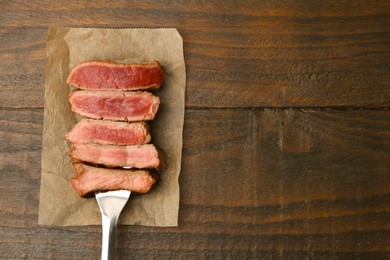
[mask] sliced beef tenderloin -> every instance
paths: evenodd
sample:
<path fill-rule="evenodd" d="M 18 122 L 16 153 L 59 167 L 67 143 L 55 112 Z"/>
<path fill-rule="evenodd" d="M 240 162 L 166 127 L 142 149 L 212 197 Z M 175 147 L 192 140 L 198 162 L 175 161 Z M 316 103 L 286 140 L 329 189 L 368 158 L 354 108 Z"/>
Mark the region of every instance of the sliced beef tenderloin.
<path fill-rule="evenodd" d="M 155 175 L 148 170 L 118 169 L 110 169 L 91 166 L 81 163 L 76 163 L 74 164 L 76 172 L 71 181 L 72 185 L 77 192 L 83 197 L 98 191 L 127 190 L 137 193 L 146 193 L 149 191 L 156 181 Z"/>
<path fill-rule="evenodd" d="M 85 144 L 75 143 L 71 145 L 70 156 L 74 159 L 78 161 L 86 162 L 91 164 L 102 165 L 109 167 L 131 167 L 141 169 L 160 169 L 162 163 L 161 163 L 157 149 L 153 144 L 135 145 L 120 146 L 114 145 Z"/>
<path fill-rule="evenodd" d="M 74 112 L 86 117 L 97 119 L 103 119 L 119 121 L 144 121 L 153 120 L 158 110 L 160 102 L 160 98 L 148 92 L 137 91 L 133 92 L 98 91 L 92 91 L 82 90 L 80 91 L 75 91 L 70 94 L 69 100 L 71 104 L 71 110 Z"/>
<path fill-rule="evenodd" d="M 95 143 L 102 144 L 125 145 L 144 144 L 150 142 L 151 138 L 149 125 L 144 122 L 126 123 L 128 122 L 116 122 L 105 120 L 82 119 L 81 121 L 76 124 L 70 132 L 65 135 L 66 140 L 72 143 Z"/>
<path fill-rule="evenodd" d="M 88 61 L 80 64 L 72 70 L 66 82 L 82 89 L 99 90 L 148 90 L 146 89 L 156 90 L 161 86 L 163 79 L 163 72 L 159 63 L 156 60 L 146 64 L 122 64 L 104 61 Z"/>

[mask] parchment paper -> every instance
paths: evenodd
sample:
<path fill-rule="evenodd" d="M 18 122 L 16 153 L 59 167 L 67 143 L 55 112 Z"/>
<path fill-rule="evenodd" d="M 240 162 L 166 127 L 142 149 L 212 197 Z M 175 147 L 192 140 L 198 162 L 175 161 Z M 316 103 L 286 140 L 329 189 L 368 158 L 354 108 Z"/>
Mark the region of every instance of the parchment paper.
<path fill-rule="evenodd" d="M 73 165 L 69 156 L 69 145 L 64 139 L 64 135 L 76 124 L 77 120 L 75 114 L 71 112 L 68 98 L 70 87 L 65 83 L 70 70 L 82 61 L 95 60 L 109 60 L 124 63 L 141 63 L 156 59 L 160 62 L 164 72 L 164 81 L 160 90 L 155 93 L 161 100 L 161 104 L 155 120 L 151 123 L 152 129 L 152 142 L 164 151 L 167 167 L 160 175 L 159 183 L 146 195 L 131 195 L 130 199 L 120 216 L 119 223 L 152 226 L 177 226 L 178 222 L 179 194 L 178 178 L 180 173 L 182 146 L 182 136 L 184 116 L 185 81 L 185 68 L 182 39 L 176 29 L 112 29 L 51 27 L 48 32 L 47 45 L 48 59 L 45 74 L 45 104 L 44 119 L 39 217 L 38 224 L 43 225 L 68 226 L 83 225 L 101 225 L 101 215 L 95 198 L 87 199 L 80 198 L 71 185 L 70 180 L 74 173 Z"/>

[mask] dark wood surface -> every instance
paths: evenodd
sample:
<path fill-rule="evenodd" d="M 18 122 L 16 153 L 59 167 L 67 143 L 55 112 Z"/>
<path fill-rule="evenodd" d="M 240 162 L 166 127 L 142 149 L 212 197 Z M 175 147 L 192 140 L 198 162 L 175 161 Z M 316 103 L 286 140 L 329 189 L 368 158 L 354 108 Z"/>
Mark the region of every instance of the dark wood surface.
<path fill-rule="evenodd" d="M 186 107 L 182 169 L 180 179 L 181 191 L 179 226 L 172 228 L 158 228 L 134 226 L 120 226 L 118 237 L 118 259 L 326 259 L 350 258 L 367 259 L 390 259 L 390 1 L 177 1 L 170 3 L 163 1 L 56 1 L 0 1 L 0 174 L 0 259 L 98 259 L 100 255 L 101 228 L 97 226 L 75 227 L 43 227 L 37 225 L 38 214 L 44 93 L 45 42 L 49 25 L 100 27 L 175 27 L 183 37 L 187 72 Z"/>

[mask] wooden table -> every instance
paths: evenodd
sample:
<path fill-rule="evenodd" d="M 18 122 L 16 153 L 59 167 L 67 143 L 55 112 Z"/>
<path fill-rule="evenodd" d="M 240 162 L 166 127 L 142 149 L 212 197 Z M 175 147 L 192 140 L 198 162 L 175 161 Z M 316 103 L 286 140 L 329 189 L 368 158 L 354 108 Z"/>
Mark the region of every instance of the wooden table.
<path fill-rule="evenodd" d="M 118 235 L 118 259 L 266 259 L 390 258 L 390 75 L 390 1 L 181 1 L 169 3 L 164 1 L 56 1 L 0 1 L 0 186 L 0 259 L 99 259 L 100 253 L 101 227 L 43 227 L 37 225 L 39 197 L 41 148 L 44 96 L 45 41 L 49 25 L 100 27 L 175 27 L 183 37 L 187 74 L 186 107 L 182 169 L 180 178 L 181 192 L 179 226 L 174 228 L 158 228 L 135 226 L 121 226 Z"/>

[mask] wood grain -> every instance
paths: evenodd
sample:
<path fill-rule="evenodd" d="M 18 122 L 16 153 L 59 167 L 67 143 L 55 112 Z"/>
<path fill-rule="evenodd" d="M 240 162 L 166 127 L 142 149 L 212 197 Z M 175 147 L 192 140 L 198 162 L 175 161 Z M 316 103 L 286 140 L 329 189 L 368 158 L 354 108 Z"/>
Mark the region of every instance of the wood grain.
<path fill-rule="evenodd" d="M 32 1 L 23 4 L 19 1 L 3 1 L 0 10 L 0 70 L 4 71 L 0 78 L 0 107 L 43 107 L 45 42 L 48 26 L 52 24 L 67 26 L 106 27 L 176 27 L 183 37 L 187 70 L 187 93 L 186 104 L 188 108 L 206 107 L 390 107 L 390 5 L 387 0 L 370 2 L 359 0 L 352 4 L 348 1 L 327 2 L 323 1 L 247 1 L 243 4 L 236 1 L 218 1 L 212 2 L 184 1 L 172 3 L 157 1 L 144 3 L 123 1 L 105 1 L 74 3 L 67 1 L 59 3 Z"/>
<path fill-rule="evenodd" d="M 182 170 L 180 178 L 181 191 L 179 226 L 174 228 L 156 228 L 136 226 L 120 226 L 118 237 L 118 259 L 130 259 L 390 259 L 390 253 L 390 80 L 390 1 L 272 1 L 159 1 L 35 1 L 0 1 L 0 192 L 0 259 L 98 259 L 100 255 L 101 226 L 71 227 L 55 227 L 37 226 L 39 198 L 41 147 L 44 97 L 45 42 L 49 25 L 120 28 L 137 27 L 175 27 L 183 37 L 187 73 L 186 108 Z"/>
<path fill-rule="evenodd" d="M 178 228 L 155 228 L 135 226 L 120 226 L 118 237 L 118 259 L 134 258 L 139 259 L 188 259 L 211 258 L 215 259 L 298 258 L 390 258 L 390 180 L 389 175 L 390 151 L 390 111 L 360 110 L 325 110 L 189 109 L 186 113 L 182 172 L 180 177 L 181 199 Z M 54 259 L 99 259 L 101 233 L 99 226 L 58 228 L 37 226 L 40 173 L 40 157 L 43 109 L 1 109 L 0 114 L 0 143 L 8 143 L 0 149 L 1 176 L 0 191 L 8 196 L 0 196 L 0 254 L 3 258 Z"/>

